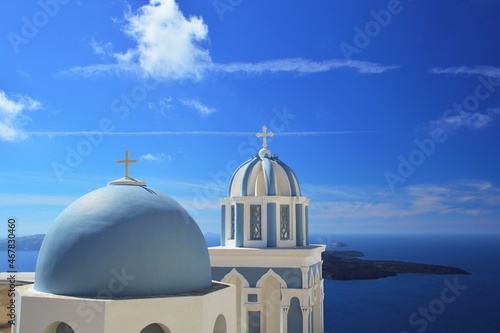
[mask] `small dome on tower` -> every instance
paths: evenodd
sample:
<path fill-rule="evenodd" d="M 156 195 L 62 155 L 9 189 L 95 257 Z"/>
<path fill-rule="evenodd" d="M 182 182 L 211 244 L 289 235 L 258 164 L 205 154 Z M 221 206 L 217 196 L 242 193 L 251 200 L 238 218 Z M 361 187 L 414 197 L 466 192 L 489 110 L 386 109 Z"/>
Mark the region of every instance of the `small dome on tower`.
<path fill-rule="evenodd" d="M 229 188 L 229 197 L 248 196 L 301 196 L 300 189 L 298 180 L 293 170 L 280 160 L 277 155 L 271 156 L 270 151 L 266 148 L 262 148 L 257 156 L 255 156 L 238 167 L 232 176 Z"/>
<path fill-rule="evenodd" d="M 69 296 L 110 297 L 134 297 L 163 295 L 197 290 L 211 286 L 211 272 L 209 255 L 203 234 L 194 220 L 174 199 L 158 191 L 145 186 L 129 178 L 113 182 L 80 198 L 67 207 L 53 223 L 42 244 L 37 263 L 34 288 L 38 291 Z"/>

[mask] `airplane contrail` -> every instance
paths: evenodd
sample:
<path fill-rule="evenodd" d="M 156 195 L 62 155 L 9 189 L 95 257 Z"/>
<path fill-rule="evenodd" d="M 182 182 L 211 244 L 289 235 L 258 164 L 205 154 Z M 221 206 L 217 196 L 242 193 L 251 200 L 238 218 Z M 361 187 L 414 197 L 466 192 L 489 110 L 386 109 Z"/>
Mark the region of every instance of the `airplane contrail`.
<path fill-rule="evenodd" d="M 91 135 L 122 136 L 242 136 L 255 135 L 255 132 L 238 132 L 206 131 L 142 131 L 138 132 L 102 131 L 56 131 L 58 132 L 50 131 L 31 131 L 24 133 L 31 136 L 68 136 Z M 276 132 L 275 135 L 282 136 L 326 136 L 331 135 L 352 134 L 371 133 L 382 132 L 379 130 L 355 131 L 350 131 L 312 131 L 290 132 Z"/>

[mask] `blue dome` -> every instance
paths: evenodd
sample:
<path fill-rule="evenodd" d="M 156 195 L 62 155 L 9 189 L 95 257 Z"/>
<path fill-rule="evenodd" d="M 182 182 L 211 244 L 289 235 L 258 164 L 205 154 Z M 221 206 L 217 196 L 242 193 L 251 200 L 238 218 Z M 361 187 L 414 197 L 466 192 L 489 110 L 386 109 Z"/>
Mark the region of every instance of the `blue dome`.
<path fill-rule="evenodd" d="M 81 197 L 66 208 L 53 223 L 43 242 L 37 262 L 34 289 L 38 291 L 69 296 L 110 297 L 133 297 L 161 295 L 192 291 L 211 286 L 211 271 L 209 255 L 203 234 L 194 220 L 174 199 L 157 191 L 144 186 L 124 185 L 109 185 Z"/>
<path fill-rule="evenodd" d="M 229 188 L 229 197 L 248 196 L 301 196 L 300 188 L 297 177 L 290 167 L 289 167 L 275 156 L 271 156 L 270 151 L 264 148 L 258 154 L 238 167 L 232 176 Z"/>

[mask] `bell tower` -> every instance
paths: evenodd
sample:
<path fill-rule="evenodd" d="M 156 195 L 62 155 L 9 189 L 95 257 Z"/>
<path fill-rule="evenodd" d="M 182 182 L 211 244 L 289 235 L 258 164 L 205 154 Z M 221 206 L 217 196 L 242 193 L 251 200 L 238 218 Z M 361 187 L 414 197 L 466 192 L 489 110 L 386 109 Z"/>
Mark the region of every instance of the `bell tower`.
<path fill-rule="evenodd" d="M 240 165 L 234 173 L 229 184 L 228 197 L 221 199 L 221 246 L 209 248 L 214 279 L 233 284 L 237 287 L 237 304 L 238 326 L 241 333 L 288 332 L 323 332 L 323 283 L 321 265 L 321 254 L 326 248 L 322 245 L 310 245 L 308 238 L 308 209 L 309 199 L 302 196 L 298 178 L 290 167 L 267 149 L 267 138 L 275 135 L 263 125 L 262 132 L 255 135 L 263 138 L 263 146 L 259 153 Z"/>

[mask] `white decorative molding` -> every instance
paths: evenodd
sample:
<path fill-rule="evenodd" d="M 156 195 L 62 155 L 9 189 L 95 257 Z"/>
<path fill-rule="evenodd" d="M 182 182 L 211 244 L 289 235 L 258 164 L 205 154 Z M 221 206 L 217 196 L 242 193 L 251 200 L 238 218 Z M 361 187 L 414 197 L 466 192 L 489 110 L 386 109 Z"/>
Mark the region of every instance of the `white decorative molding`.
<path fill-rule="evenodd" d="M 304 267 L 308 267 L 312 264 L 320 262 L 321 253 L 324 249 L 325 245 L 311 245 L 306 247 L 282 248 L 265 249 L 237 247 L 223 247 L 225 246 L 211 247 L 208 249 L 212 267 L 266 267 L 287 268 L 296 267 L 294 268 Z"/>
<path fill-rule="evenodd" d="M 315 278 L 315 282 L 316 284 L 320 282 L 321 278 L 319 273 L 320 269 L 318 268 L 316 269 Z"/>
<path fill-rule="evenodd" d="M 148 185 L 144 182 L 136 179 L 127 176 L 110 182 L 108 182 L 108 185 L 123 185 L 142 186 L 146 186 Z"/>
<path fill-rule="evenodd" d="M 260 303 L 256 302 L 258 303 L 245 303 L 246 310 L 249 311 L 262 311 L 263 307 Z"/>
<path fill-rule="evenodd" d="M 309 288 L 314 288 L 315 285 L 314 280 L 314 274 L 312 271 L 309 278 Z"/>
<path fill-rule="evenodd" d="M 221 282 L 228 283 L 229 283 L 229 281 L 232 277 L 236 277 L 239 278 L 242 284 L 242 288 L 247 288 L 249 287 L 249 283 L 243 275 L 238 272 L 234 267 L 233 269 L 222 278 Z"/>
<path fill-rule="evenodd" d="M 263 286 L 262 285 L 268 277 L 273 277 L 277 279 L 280 283 L 282 289 L 287 289 L 288 287 L 286 283 L 281 276 L 280 276 L 271 269 L 270 269 L 257 281 L 256 286 L 257 288 L 261 288 Z"/>
<path fill-rule="evenodd" d="M 309 288 L 308 283 L 309 282 L 307 277 L 309 269 L 309 266 L 301 266 L 300 268 L 302 272 L 302 289 L 307 289 Z"/>

